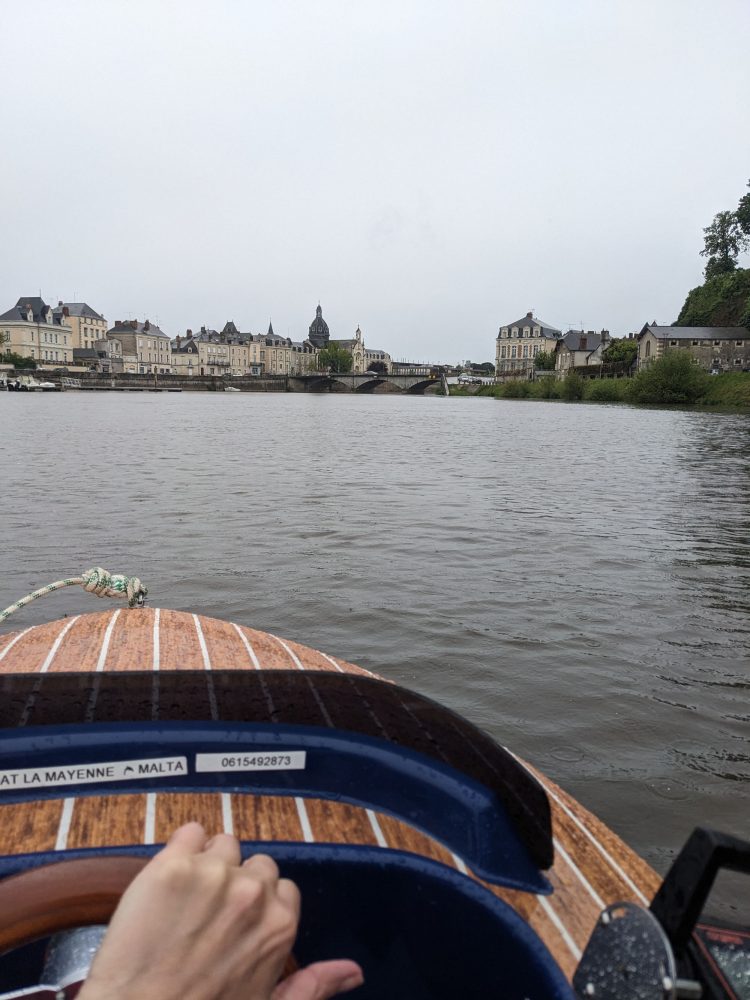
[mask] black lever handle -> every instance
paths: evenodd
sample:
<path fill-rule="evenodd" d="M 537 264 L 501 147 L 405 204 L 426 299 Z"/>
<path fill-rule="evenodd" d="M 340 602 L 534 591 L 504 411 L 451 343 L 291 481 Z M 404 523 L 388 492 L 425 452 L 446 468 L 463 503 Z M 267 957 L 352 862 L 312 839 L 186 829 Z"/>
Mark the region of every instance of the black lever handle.
<path fill-rule="evenodd" d="M 671 943 L 676 954 L 680 954 L 684 949 L 700 916 L 718 871 L 723 868 L 750 874 L 750 842 L 705 827 L 697 827 L 690 836 L 672 865 L 650 906 L 650 910 L 659 921 Z"/>

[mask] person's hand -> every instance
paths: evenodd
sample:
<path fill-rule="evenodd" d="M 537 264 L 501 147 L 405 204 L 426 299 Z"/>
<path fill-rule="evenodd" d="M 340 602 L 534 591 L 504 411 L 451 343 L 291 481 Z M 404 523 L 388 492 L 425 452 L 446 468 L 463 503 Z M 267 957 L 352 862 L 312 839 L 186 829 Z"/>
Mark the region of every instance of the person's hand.
<path fill-rule="evenodd" d="M 132 882 L 117 907 L 101 947 L 78 997 L 82 1000 L 324 1000 L 363 983 L 361 968 L 349 959 L 315 963 L 278 982 L 295 937 L 299 919 L 300 895 L 294 882 L 280 878 L 276 863 L 266 855 L 255 855 L 242 864 L 238 840 L 223 833 L 208 841 L 202 826 L 192 822 L 178 829 L 164 847 Z"/>

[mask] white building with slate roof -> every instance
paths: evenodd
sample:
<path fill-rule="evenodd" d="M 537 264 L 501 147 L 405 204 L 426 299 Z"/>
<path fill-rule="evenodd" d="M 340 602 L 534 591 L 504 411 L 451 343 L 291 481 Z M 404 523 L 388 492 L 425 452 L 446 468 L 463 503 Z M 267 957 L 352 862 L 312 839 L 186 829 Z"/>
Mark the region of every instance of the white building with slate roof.
<path fill-rule="evenodd" d="M 15 306 L 0 315 L 0 349 L 4 352 L 12 352 L 26 358 L 32 358 L 40 365 L 56 364 L 61 366 L 73 363 L 73 330 L 69 324 L 38 296 L 20 297 Z"/>
<path fill-rule="evenodd" d="M 536 357 L 541 351 L 554 353 L 557 342 L 562 336 L 562 332 L 534 316 L 532 312 L 528 312 L 524 317 L 514 322 L 501 326 L 496 339 L 496 371 L 498 375 L 510 373 L 525 374 L 533 371 Z"/>

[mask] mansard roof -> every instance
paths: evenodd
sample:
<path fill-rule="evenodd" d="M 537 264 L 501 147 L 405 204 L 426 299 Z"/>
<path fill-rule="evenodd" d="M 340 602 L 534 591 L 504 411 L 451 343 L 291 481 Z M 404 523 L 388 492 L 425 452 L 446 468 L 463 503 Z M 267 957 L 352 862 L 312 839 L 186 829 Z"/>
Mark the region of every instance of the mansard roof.
<path fill-rule="evenodd" d="M 552 326 L 531 313 L 527 313 L 524 317 L 511 323 L 507 323 L 501 324 L 501 329 L 509 329 L 516 327 L 520 329 L 537 326 L 541 329 L 541 336 L 547 337 L 552 336 L 558 337 L 562 335 L 562 331 Z"/>
<path fill-rule="evenodd" d="M 110 334 L 120 336 L 130 334 L 139 334 L 147 336 L 171 339 L 157 325 L 153 324 L 148 320 L 142 323 L 135 320 L 122 321 L 116 320 L 114 325 L 108 332 L 108 337 Z"/>
<path fill-rule="evenodd" d="M 578 351 L 593 352 L 599 347 L 602 341 L 602 337 L 601 333 L 582 331 L 584 330 L 569 330 L 562 338 L 560 342 L 560 347 L 564 346 L 569 350 L 573 352 Z"/>
<path fill-rule="evenodd" d="M 13 322 L 27 322 L 27 307 L 31 308 L 33 316 L 32 322 L 39 323 L 46 323 L 44 316 L 51 307 L 47 305 L 41 297 L 38 296 L 20 297 L 15 306 L 1 315 L 0 316 L 0 321 Z M 53 313 L 53 322 L 61 326 L 61 318 Z"/>
<path fill-rule="evenodd" d="M 104 320 L 103 316 L 97 312 L 85 302 L 59 302 L 55 312 L 57 314 L 64 308 L 68 308 L 68 314 L 71 316 Z"/>

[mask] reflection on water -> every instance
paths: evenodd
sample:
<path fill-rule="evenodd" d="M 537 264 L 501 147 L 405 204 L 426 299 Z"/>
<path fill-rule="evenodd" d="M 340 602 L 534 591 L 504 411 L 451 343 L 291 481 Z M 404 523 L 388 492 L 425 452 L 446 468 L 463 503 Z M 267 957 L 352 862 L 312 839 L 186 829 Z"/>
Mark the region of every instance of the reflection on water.
<path fill-rule="evenodd" d="M 748 836 L 750 633 L 750 420 L 742 415 L 482 399 L 224 394 L 95 396 L 70 393 L 60 396 L 0 396 L 5 488 L 0 607 L 44 582 L 97 565 L 142 576 L 155 603 L 227 617 L 306 642 L 370 668 L 454 706 L 563 784 L 661 869 L 699 820 Z M 18 627 L 97 604 L 69 591 L 35 604 L 18 616 Z"/>

